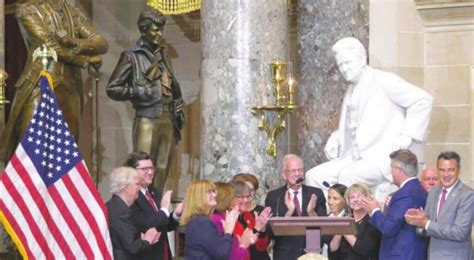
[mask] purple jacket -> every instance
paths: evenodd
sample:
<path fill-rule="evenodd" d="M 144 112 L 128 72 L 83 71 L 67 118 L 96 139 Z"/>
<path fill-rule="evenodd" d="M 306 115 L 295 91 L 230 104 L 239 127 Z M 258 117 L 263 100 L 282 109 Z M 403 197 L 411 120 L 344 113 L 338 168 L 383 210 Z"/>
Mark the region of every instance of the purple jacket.
<path fill-rule="evenodd" d="M 240 247 L 240 245 L 238 240 L 234 235 L 233 237 L 233 241 L 232 246 L 231 253 L 229 257 L 229 260 L 240 260 L 245 259 L 246 255 L 248 254 L 248 250 L 245 248 Z M 216 227 L 217 230 L 220 235 L 224 235 L 224 230 L 222 222 L 225 218 L 223 214 L 216 212 L 214 212 L 211 218 L 212 221 Z"/>

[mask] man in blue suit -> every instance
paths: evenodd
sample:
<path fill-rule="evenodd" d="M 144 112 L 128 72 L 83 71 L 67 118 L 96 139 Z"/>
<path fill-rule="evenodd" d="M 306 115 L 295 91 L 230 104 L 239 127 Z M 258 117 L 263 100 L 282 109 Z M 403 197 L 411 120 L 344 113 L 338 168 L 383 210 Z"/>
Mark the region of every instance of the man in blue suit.
<path fill-rule="evenodd" d="M 377 202 L 373 199 L 364 199 L 362 203 L 365 210 L 371 214 L 370 224 L 377 228 L 382 234 L 380 253 L 380 259 L 389 260 L 391 259 L 396 260 L 402 259 L 409 260 L 425 259 L 426 251 L 423 237 L 417 236 L 415 227 L 406 223 L 404 217 L 405 212 L 411 208 L 417 208 L 424 207 L 427 199 L 427 193 L 423 188 L 417 178 L 418 166 L 416 155 L 406 149 L 401 149 L 390 153 L 391 165 L 391 173 L 393 177 L 393 183 L 399 187 L 399 190 L 394 193 L 385 214 L 382 213 Z"/>

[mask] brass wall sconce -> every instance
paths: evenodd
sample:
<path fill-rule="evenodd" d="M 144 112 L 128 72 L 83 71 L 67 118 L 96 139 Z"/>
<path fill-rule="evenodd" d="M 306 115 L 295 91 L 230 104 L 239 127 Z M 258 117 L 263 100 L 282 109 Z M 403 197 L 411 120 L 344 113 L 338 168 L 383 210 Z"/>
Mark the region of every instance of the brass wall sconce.
<path fill-rule="evenodd" d="M 8 74 L 2 69 L 0 69 L 0 108 L 3 108 L 5 105 L 10 103 L 11 102 L 6 99 L 5 91 L 6 89 L 6 83 L 8 76 Z"/>
<path fill-rule="evenodd" d="M 264 131 L 269 139 L 266 150 L 267 154 L 275 158 L 277 154 L 276 143 L 276 138 L 281 131 L 286 127 L 286 116 L 299 106 L 296 103 L 297 83 L 291 71 L 291 64 L 289 67 L 291 72 L 287 74 L 287 64 L 279 60 L 274 60 L 270 65 L 270 69 L 272 81 L 275 87 L 274 90 L 275 104 L 271 104 L 253 107 L 252 107 L 251 112 L 256 116 L 260 117 L 258 126 L 259 130 Z M 273 113 L 275 114 L 273 125 L 270 121 L 269 114 Z"/>

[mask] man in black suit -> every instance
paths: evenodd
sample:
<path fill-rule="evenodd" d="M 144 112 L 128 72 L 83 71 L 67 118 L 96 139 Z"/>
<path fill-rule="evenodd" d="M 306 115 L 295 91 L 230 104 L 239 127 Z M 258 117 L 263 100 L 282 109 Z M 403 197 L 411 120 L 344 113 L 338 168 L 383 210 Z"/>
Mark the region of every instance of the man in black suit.
<path fill-rule="evenodd" d="M 142 259 L 142 255 L 149 253 L 153 244 L 157 243 L 160 237 L 160 233 L 155 228 L 151 228 L 140 234 L 131 216 L 131 211 L 130 207 L 138 197 L 140 187 L 141 179 L 133 168 L 125 167 L 120 167 L 112 171 L 110 185 L 113 196 L 106 204 L 108 212 L 110 233 L 113 249 L 113 255 L 115 260 L 134 259 Z"/>
<path fill-rule="evenodd" d="M 142 186 L 140 190 L 138 198 L 131 207 L 133 218 L 139 231 L 143 232 L 153 227 L 162 233 L 160 240 L 152 246 L 152 249 L 141 259 L 161 259 L 168 260 L 172 259 L 167 233 L 169 231 L 175 230 L 179 223 L 179 219 L 181 215 L 183 206 L 182 203 L 178 204 L 174 212 L 170 212 L 171 206 L 171 190 L 166 191 L 162 196 L 155 187 L 151 186 L 156 169 L 153 165 L 150 155 L 144 152 L 133 152 L 128 157 L 125 163 L 126 166 L 135 168 L 142 179 Z"/>
<path fill-rule="evenodd" d="M 284 217 L 303 216 L 326 216 L 326 201 L 322 190 L 318 188 L 303 185 L 304 168 L 303 163 L 300 157 L 294 154 L 288 154 L 282 158 L 282 178 L 286 181 L 286 185 L 275 190 L 269 192 L 265 201 L 265 205 L 271 207 L 274 216 Z M 304 254 L 304 248 L 306 248 L 306 241 L 305 236 L 275 236 L 270 232 L 271 237 L 275 242 L 273 248 L 273 260 L 293 260 Z"/>

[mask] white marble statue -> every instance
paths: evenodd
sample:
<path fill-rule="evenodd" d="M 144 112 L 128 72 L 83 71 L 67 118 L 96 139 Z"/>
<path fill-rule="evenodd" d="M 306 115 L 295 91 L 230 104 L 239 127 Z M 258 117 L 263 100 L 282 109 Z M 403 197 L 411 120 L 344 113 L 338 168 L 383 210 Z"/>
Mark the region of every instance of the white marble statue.
<path fill-rule="evenodd" d="M 397 75 L 372 68 L 367 65 L 367 56 L 365 48 L 357 38 L 348 37 L 338 41 L 332 48 L 340 72 L 344 78 L 350 85 L 343 102 L 338 129 L 332 133 L 325 147 L 325 153 L 329 161 L 313 168 L 306 172 L 306 185 L 322 188 L 327 193 L 327 186 L 339 183 L 349 186 L 355 183 L 365 183 L 375 192 L 378 199 L 382 200 L 386 194 L 377 194 L 377 188 L 383 184 L 387 187 L 392 180 L 390 172 L 390 160 L 389 155 L 392 151 L 402 148 L 413 149 L 416 145 L 421 146 L 424 137 L 429 123 L 432 107 L 433 99 L 426 91 L 404 80 Z"/>

